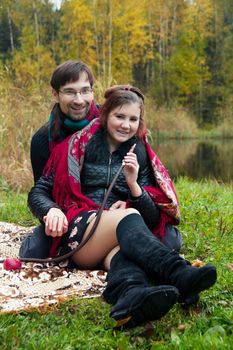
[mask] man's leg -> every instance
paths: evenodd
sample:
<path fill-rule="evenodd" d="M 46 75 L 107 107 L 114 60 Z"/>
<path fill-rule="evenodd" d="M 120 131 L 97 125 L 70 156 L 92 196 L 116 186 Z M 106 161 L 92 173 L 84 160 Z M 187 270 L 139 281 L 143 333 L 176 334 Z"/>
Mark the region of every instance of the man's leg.
<path fill-rule="evenodd" d="M 182 244 L 182 239 L 181 234 L 178 228 L 169 224 L 168 223 L 165 227 L 164 238 L 163 236 L 162 243 L 164 244 L 169 248 L 174 251 L 179 252 L 181 248 Z"/>
<path fill-rule="evenodd" d="M 22 258 L 46 258 L 48 257 L 52 242 L 52 237 L 46 235 L 45 232 L 45 226 L 44 224 L 40 224 L 29 234 L 26 236 L 21 244 L 19 255 Z"/>

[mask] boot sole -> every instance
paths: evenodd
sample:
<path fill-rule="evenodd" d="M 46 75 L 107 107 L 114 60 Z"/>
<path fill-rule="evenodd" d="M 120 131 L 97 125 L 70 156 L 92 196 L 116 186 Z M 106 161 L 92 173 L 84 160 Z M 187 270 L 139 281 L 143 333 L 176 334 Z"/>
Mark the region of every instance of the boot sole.
<path fill-rule="evenodd" d="M 117 321 L 116 328 L 122 327 L 125 328 L 131 328 L 143 323 L 159 319 L 165 315 L 173 306 L 177 302 L 179 294 L 178 290 L 176 288 L 168 286 L 163 286 L 159 289 L 157 288 L 144 296 L 140 301 L 140 302 L 134 305 L 130 308 L 126 310 L 122 310 L 111 313 L 110 315 Z"/>
<path fill-rule="evenodd" d="M 208 270 L 204 271 L 202 275 L 194 282 L 190 288 L 190 290 L 187 294 L 186 292 L 186 296 L 181 298 L 181 302 L 195 295 L 200 293 L 202 291 L 209 289 L 215 283 L 217 279 L 217 275 L 216 268 L 214 267 L 209 267 Z"/>

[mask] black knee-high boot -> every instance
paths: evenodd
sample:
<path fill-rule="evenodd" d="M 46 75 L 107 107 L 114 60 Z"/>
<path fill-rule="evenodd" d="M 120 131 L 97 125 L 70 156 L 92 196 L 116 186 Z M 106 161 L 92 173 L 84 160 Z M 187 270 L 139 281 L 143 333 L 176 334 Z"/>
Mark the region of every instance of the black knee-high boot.
<path fill-rule="evenodd" d="M 175 286 L 179 291 L 180 297 L 179 301 L 182 301 L 191 296 L 211 287 L 216 281 L 217 275 L 215 266 L 207 265 L 201 268 L 192 267 L 189 262 L 181 257 L 177 253 L 170 250 L 164 245 L 148 229 L 140 215 L 135 213 L 136 214 L 131 214 L 121 220 L 117 227 L 117 238 L 122 251 L 125 256 L 137 263 L 148 273 L 163 280 L 163 283 Z"/>
<path fill-rule="evenodd" d="M 176 302 L 179 296 L 178 290 L 173 286 L 166 285 L 160 286 L 151 286 L 146 274 L 139 266 L 128 259 L 123 255 L 121 251 L 118 251 L 112 259 L 110 269 L 107 276 L 107 286 L 103 293 L 105 300 L 109 303 L 114 304 L 110 314 L 117 322 L 117 327 L 122 326 L 125 328 L 133 327 L 148 321 L 157 320 L 166 314 Z"/>

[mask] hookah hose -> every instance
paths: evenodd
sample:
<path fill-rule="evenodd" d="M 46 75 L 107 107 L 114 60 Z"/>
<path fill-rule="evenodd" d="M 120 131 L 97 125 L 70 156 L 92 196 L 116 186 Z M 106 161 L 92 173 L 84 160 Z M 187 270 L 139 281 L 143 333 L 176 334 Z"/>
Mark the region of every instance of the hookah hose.
<path fill-rule="evenodd" d="M 75 253 L 78 251 L 87 243 L 94 233 L 99 223 L 101 216 L 106 204 L 107 200 L 114 185 L 120 173 L 124 167 L 124 165 L 122 164 L 115 175 L 106 193 L 102 203 L 100 207 L 97 212 L 96 218 L 93 226 L 90 231 L 88 235 L 76 248 L 69 252 L 63 255 L 57 257 L 51 258 L 39 259 L 41 258 L 17 258 L 18 261 L 25 262 L 46 263 L 56 263 L 60 262 L 69 258 Z M 133 152 L 135 148 L 136 144 L 135 144 L 130 148 L 129 152 Z M 2 263 L 7 259 L 2 259 L 1 258 L 0 263 Z"/>

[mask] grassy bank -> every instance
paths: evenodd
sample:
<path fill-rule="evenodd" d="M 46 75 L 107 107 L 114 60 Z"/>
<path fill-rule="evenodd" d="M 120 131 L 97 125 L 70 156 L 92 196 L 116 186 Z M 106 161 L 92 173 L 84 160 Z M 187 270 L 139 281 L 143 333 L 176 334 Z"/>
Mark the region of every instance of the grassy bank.
<path fill-rule="evenodd" d="M 182 252 L 188 260 L 199 259 L 217 266 L 218 272 L 218 280 L 215 286 L 208 291 L 202 293 L 200 302 L 189 309 L 184 309 L 178 304 L 161 320 L 153 323 L 146 327 L 140 327 L 124 332 L 114 330 L 112 320 L 108 317 L 110 308 L 102 299 L 84 300 L 74 300 L 57 307 L 46 313 L 23 313 L 16 315 L 0 315 L 0 349 L 70 349 L 96 350 L 102 349 L 111 350 L 141 349 L 162 350 L 170 349 L 193 350 L 229 350 L 233 348 L 232 321 L 233 317 L 232 278 L 232 252 L 233 248 L 232 207 L 232 185 L 220 185 L 214 182 L 193 182 L 184 178 L 177 181 L 176 188 L 180 198 L 182 219 L 180 227 L 183 237 L 183 245 Z M 26 194 L 17 195 L 3 186 L 0 195 L 0 220 L 24 224 L 32 224 L 32 217 L 26 209 Z"/>
<path fill-rule="evenodd" d="M 148 106 L 146 109 L 147 122 L 147 126 L 150 131 L 152 135 L 156 140 L 169 139 L 174 139 L 178 140 L 185 139 L 198 139 L 202 140 L 211 139 L 218 139 L 233 138 L 233 131 L 232 114 L 221 118 L 221 123 L 217 125 L 212 124 L 206 125 L 202 128 L 198 127 L 197 122 L 197 118 L 187 109 L 180 106 L 175 106 L 170 108 L 166 107 L 155 108 L 152 101 L 148 101 Z"/>

